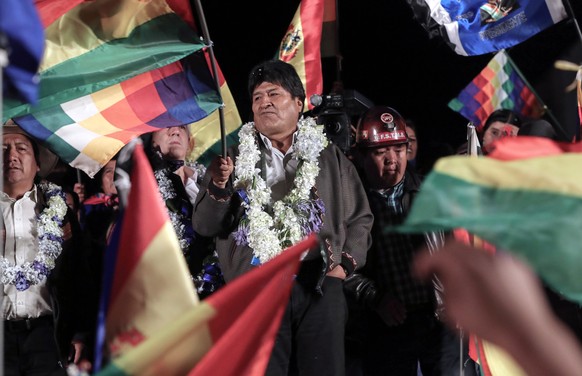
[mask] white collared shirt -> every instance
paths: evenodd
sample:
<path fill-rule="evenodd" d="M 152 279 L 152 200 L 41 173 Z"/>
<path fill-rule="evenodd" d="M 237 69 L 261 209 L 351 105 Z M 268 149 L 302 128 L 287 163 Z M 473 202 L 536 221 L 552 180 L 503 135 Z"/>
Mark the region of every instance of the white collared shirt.
<path fill-rule="evenodd" d="M 194 169 L 193 175 L 187 178 L 185 186 L 185 189 L 188 195 L 189 200 L 193 206 L 195 204 L 196 198 L 199 191 L 199 187 L 197 183 L 198 176 L 198 172 Z"/>
<path fill-rule="evenodd" d="M 33 189 L 17 200 L 10 198 L 5 192 L 0 192 L 0 202 L 3 217 L 5 234 L 4 256 L 11 265 L 21 265 L 27 261 L 32 262 L 38 252 L 38 237 L 35 207 L 37 203 L 38 190 L 35 184 Z M 45 279 L 40 285 L 31 285 L 26 291 L 18 291 L 14 285 L 3 285 L 3 291 L 2 308 L 3 320 L 13 320 L 39 317 L 51 313 L 50 298 Z"/>
<path fill-rule="evenodd" d="M 293 158 L 294 145 L 297 134 L 297 130 L 293 135 L 293 140 L 292 144 L 285 154 L 273 146 L 271 142 L 267 137 L 260 133 L 259 134 L 266 148 L 265 158 L 266 166 L 266 185 L 271 188 L 272 192 L 271 196 L 273 201 L 283 198 L 290 190 L 292 188 L 298 164 L 297 159 Z"/>

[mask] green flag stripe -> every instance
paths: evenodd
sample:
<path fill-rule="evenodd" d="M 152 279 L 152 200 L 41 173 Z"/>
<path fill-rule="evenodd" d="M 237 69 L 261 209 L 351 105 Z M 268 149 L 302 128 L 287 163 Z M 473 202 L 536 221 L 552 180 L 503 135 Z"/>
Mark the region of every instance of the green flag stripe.
<path fill-rule="evenodd" d="M 464 180 L 438 173 L 431 173 L 424 182 L 405 223 L 397 230 L 407 232 L 421 232 L 442 229 L 463 228 L 500 248 L 514 253 L 527 260 L 532 267 L 555 289 L 571 299 L 582 303 L 582 279 L 579 272 L 582 261 L 582 252 L 580 252 L 580 236 L 582 228 L 582 198 L 578 197 L 524 189 L 499 189 L 473 184 Z"/>
<path fill-rule="evenodd" d="M 129 376 L 130 374 L 128 373 L 119 366 L 114 362 L 110 363 L 104 368 L 97 373 L 98 376 Z"/>
<path fill-rule="evenodd" d="M 12 101 L 7 103 L 5 118 L 9 118 L 24 115 L 34 111 L 45 109 L 92 93 L 115 84 L 142 73 L 167 65 L 201 49 L 203 45 L 189 26 L 177 14 L 169 13 L 158 17 L 136 27 L 127 38 L 123 38 L 110 41 L 90 51 L 75 58 L 67 60 L 41 73 L 40 98 L 38 103 L 33 107 Z"/>

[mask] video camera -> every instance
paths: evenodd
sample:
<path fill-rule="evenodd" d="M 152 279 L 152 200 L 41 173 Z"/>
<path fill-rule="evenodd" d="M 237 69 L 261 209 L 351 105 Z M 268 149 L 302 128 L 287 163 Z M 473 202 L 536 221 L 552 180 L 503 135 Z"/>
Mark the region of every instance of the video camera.
<path fill-rule="evenodd" d="M 354 141 L 351 126 L 356 126 L 359 116 L 366 110 L 374 105 L 374 103 L 355 90 L 344 90 L 340 93 L 332 93 L 328 95 L 321 95 L 315 94 L 310 97 L 310 103 L 315 107 L 306 113 L 306 115 L 315 117 L 318 124 L 324 125 L 326 135 L 329 140 L 340 148 L 344 154 L 348 154 Z"/>

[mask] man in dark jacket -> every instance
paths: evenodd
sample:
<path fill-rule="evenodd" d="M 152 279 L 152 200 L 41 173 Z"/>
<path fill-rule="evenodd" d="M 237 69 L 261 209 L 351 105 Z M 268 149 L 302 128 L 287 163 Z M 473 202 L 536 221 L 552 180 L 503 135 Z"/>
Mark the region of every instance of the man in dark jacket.
<path fill-rule="evenodd" d="M 390 232 L 390 227 L 403 223 L 421 183 L 420 177 L 407 167 L 407 152 L 408 140 L 405 121 L 396 110 L 385 106 L 375 106 L 364 113 L 358 124 L 356 139 L 356 161 L 361 168 L 370 206 L 374 217 L 374 226 L 372 232 L 372 247 L 369 252 L 366 267 L 345 279 L 345 289 L 363 315 L 359 318 L 368 325 L 362 329 L 362 362 L 364 375 L 417 375 L 417 366 L 420 362 L 423 375 L 439 375 L 442 327 L 435 314 L 436 298 L 434 287 L 419 282 L 412 276 L 410 268 L 414 253 L 424 245 L 435 245 L 434 237 L 421 234 L 413 235 Z"/>
<path fill-rule="evenodd" d="M 314 119 L 302 117 L 305 93 L 302 83 L 293 66 L 282 61 L 275 60 L 258 64 L 249 75 L 249 93 L 252 98 L 253 122 L 243 125 L 239 133 L 240 143 L 236 157 L 235 182 L 231 186 L 229 178 L 234 166 L 231 157 L 218 159 L 211 163 L 204 188 L 199 193 L 193 217 L 194 227 L 205 236 L 217 236 L 217 251 L 227 284 L 244 273 L 271 259 L 288 247 L 313 232 L 318 233 L 324 244 L 328 263 L 322 266 L 321 259 L 304 259 L 291 294 L 291 301 L 284 315 L 267 371 L 267 375 L 285 375 L 296 372 L 302 375 L 329 375 L 340 376 L 344 374 L 344 329 L 347 312 L 343 288 L 343 279 L 364 265 L 371 238 L 370 233 L 373 220 L 364 191 L 354 166 L 336 145 L 328 144 L 321 125 L 316 125 Z"/>

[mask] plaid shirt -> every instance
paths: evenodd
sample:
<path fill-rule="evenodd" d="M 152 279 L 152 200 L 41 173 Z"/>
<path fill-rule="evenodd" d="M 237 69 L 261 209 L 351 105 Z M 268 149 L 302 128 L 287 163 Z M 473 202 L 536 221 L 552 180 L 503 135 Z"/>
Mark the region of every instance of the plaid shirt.
<path fill-rule="evenodd" d="M 421 181 L 407 172 L 404 179 L 400 183 L 388 190 L 380 191 L 368 190 L 368 197 L 371 209 L 374 215 L 374 226 L 372 231 L 373 243 L 372 247 L 368 254 L 368 261 L 363 274 L 375 281 L 380 289 L 391 293 L 404 303 L 408 308 L 428 304 L 434 302 L 434 292 L 430 284 L 426 285 L 418 282 L 411 274 L 410 269 L 414 253 L 424 244 L 424 235 L 402 234 L 394 232 L 385 233 L 385 229 L 404 223 L 409 207 L 411 199 L 418 190 Z"/>

